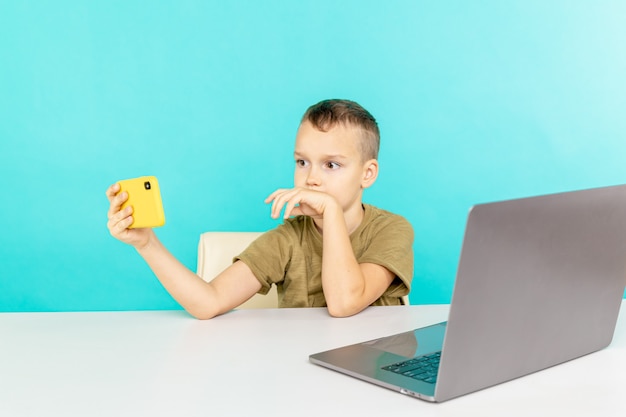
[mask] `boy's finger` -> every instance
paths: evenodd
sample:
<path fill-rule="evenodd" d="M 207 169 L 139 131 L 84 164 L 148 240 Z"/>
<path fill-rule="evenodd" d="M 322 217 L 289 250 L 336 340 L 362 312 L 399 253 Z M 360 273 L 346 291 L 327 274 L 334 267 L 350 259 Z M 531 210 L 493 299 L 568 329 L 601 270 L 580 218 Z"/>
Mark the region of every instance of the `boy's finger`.
<path fill-rule="evenodd" d="M 120 190 L 120 186 L 119 183 L 116 183 L 112 185 L 106 190 L 106 195 L 109 200 L 109 201 L 118 194 Z"/>
<path fill-rule="evenodd" d="M 267 202 L 272 202 L 271 209 L 270 208 L 271 216 L 271 217 L 276 218 L 276 212 L 281 210 L 282 204 L 282 198 L 283 194 L 276 192 L 275 192 L 268 198 Z"/>
<path fill-rule="evenodd" d="M 128 198 L 128 193 L 124 192 L 123 192 L 114 196 L 110 201 L 110 205 L 108 213 L 108 217 L 110 218 L 114 215 L 120 211 L 122 205 Z"/>
<path fill-rule="evenodd" d="M 295 201 L 289 201 L 286 206 L 283 216 L 284 219 L 288 219 L 292 214 L 293 213 L 295 215 L 294 211 L 297 206 L 298 203 Z"/>
<path fill-rule="evenodd" d="M 268 203 L 276 199 L 277 196 L 289 190 L 290 189 L 277 189 L 267 197 L 264 201 L 266 203 Z"/>
<path fill-rule="evenodd" d="M 113 235 L 116 235 L 126 229 L 132 224 L 133 220 L 132 216 L 133 212 L 132 205 L 123 210 L 115 213 L 110 216 L 107 226 Z"/>
<path fill-rule="evenodd" d="M 278 218 L 284 206 L 290 202 L 299 191 L 296 189 L 289 190 L 283 190 L 283 193 L 276 195 L 273 201 L 271 213 L 273 218 Z"/>
<path fill-rule="evenodd" d="M 284 203 L 281 202 L 280 199 L 274 199 L 272 203 L 271 212 L 271 217 L 273 218 L 277 218 L 278 216 L 278 212 L 279 214 L 282 209 L 282 207 Z"/>

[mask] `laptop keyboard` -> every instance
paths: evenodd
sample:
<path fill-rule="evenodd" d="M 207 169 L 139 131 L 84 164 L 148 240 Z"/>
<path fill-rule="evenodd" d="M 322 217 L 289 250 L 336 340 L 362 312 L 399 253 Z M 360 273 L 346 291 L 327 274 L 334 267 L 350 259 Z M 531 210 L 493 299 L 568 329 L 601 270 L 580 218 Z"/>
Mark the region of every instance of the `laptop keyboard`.
<path fill-rule="evenodd" d="M 437 380 L 437 376 L 439 365 L 441 352 L 436 352 L 434 353 L 411 359 L 383 367 L 382 369 L 406 376 L 415 379 L 434 384 Z"/>

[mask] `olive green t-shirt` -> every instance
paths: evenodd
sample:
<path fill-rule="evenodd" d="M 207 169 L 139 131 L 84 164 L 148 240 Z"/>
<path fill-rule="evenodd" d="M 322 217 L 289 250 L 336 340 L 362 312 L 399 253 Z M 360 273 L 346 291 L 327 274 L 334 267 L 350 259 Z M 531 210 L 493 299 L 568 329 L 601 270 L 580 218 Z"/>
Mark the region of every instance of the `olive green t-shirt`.
<path fill-rule="evenodd" d="M 289 219 L 275 229 L 266 232 L 253 242 L 245 251 L 235 258 L 244 262 L 252 271 L 262 285 L 260 294 L 267 294 L 272 284 L 277 286 L 279 307 L 326 307 L 326 301 L 323 293 L 321 276 L 322 258 L 322 237 L 309 216 L 298 216 Z M 373 263 L 383 266 L 396 275 L 392 283 L 379 299 L 371 305 L 401 305 L 400 297 L 408 295 L 413 274 L 413 229 L 409 222 L 401 216 L 382 210 L 370 205 L 364 205 L 364 217 L 362 223 L 349 237 L 358 263 Z"/>

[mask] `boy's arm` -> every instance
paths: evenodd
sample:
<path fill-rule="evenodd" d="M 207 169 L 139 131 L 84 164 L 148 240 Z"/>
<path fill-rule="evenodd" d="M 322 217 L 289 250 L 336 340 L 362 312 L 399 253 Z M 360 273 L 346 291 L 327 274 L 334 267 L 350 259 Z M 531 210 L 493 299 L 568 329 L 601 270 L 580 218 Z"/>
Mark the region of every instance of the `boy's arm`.
<path fill-rule="evenodd" d="M 322 285 L 329 313 L 337 317 L 347 317 L 358 313 L 378 299 L 392 283 L 395 275 L 386 268 L 376 264 L 368 263 L 359 264 L 354 254 L 350 240 L 344 212 L 334 198 L 326 193 L 299 188 L 277 190 L 266 199 L 266 203 L 272 202 L 272 216 L 276 218 L 284 207 L 284 217 L 300 214 L 310 216 L 315 220 L 321 220 L 323 225 L 323 234 Z"/>
<path fill-rule="evenodd" d="M 151 229 L 127 229 L 132 222 L 132 207 L 120 211 L 121 204 L 128 198 L 127 193 L 119 193 L 119 185 L 115 184 L 106 191 L 110 202 L 108 229 L 112 235 L 118 239 L 133 246 L 149 265 L 161 283 L 173 298 L 186 310 L 196 318 L 207 319 L 226 312 L 239 305 L 252 297 L 262 286 L 248 266 L 241 262 L 236 262 L 210 282 L 206 282 L 178 261 L 162 244 Z"/>
<path fill-rule="evenodd" d="M 243 303 L 257 293 L 262 286 L 245 263 L 238 261 L 227 268 L 210 282 L 205 281 L 178 261 L 161 243 L 155 236 L 146 247 L 137 248 L 138 253 L 142 256 L 167 291 L 185 310 L 198 319 L 209 319 L 229 311 Z"/>
<path fill-rule="evenodd" d="M 332 316 L 343 317 L 350 316 L 358 313 L 370 305 L 380 297 L 391 284 L 396 275 L 384 267 L 376 264 L 368 263 L 358 264 L 350 240 L 343 213 L 339 208 L 333 210 L 328 206 L 324 213 L 322 276 L 322 283 L 329 312 Z"/>

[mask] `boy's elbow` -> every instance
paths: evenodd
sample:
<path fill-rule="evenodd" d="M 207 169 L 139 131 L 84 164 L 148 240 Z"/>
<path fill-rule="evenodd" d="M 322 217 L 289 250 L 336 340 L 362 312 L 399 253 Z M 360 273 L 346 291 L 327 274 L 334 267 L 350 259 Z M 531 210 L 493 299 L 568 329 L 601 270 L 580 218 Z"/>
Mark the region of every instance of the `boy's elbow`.
<path fill-rule="evenodd" d="M 195 319 L 202 320 L 208 320 L 214 318 L 212 317 L 216 317 L 214 315 L 202 314 L 191 314 Z"/>
<path fill-rule="evenodd" d="M 328 309 L 329 313 L 330 316 L 336 318 L 344 318 L 352 316 L 353 315 L 357 313 L 350 313 L 342 311 L 337 311 L 330 309 Z"/>
<path fill-rule="evenodd" d="M 196 319 L 201 320 L 208 320 L 213 318 L 217 316 L 219 314 L 218 313 L 212 310 L 208 309 L 187 309 L 187 311 L 190 315 Z"/>
<path fill-rule="evenodd" d="M 353 290 L 354 291 L 333 297 L 326 297 L 327 307 L 330 316 L 340 318 L 350 317 L 359 313 L 369 306 L 370 303 L 362 291 Z"/>
<path fill-rule="evenodd" d="M 352 316 L 362 311 L 366 306 L 361 307 L 353 304 L 329 304 L 327 307 L 330 316 L 337 318 L 343 318 Z"/>

